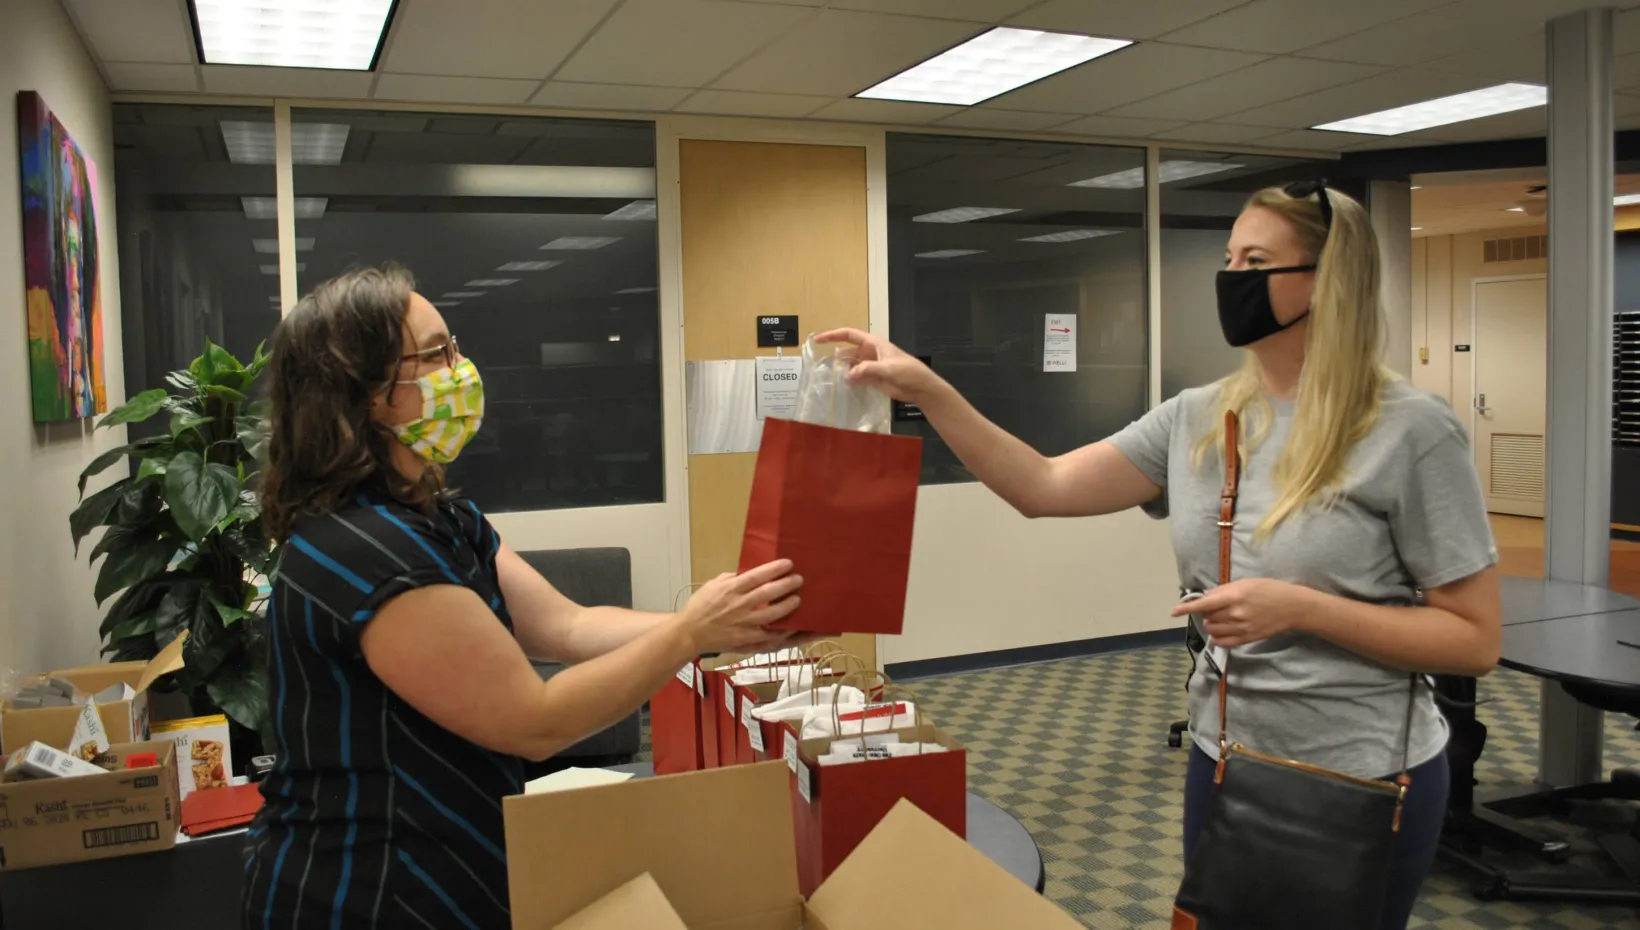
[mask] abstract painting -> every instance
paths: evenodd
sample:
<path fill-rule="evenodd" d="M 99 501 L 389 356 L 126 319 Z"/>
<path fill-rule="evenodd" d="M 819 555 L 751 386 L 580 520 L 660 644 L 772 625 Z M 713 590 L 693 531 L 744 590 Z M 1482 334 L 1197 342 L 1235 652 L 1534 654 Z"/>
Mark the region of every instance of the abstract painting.
<path fill-rule="evenodd" d="M 25 292 L 33 418 L 38 423 L 90 418 L 107 410 L 96 197 L 97 168 L 82 152 L 36 92 L 18 93 L 18 116 L 20 133 Z"/>

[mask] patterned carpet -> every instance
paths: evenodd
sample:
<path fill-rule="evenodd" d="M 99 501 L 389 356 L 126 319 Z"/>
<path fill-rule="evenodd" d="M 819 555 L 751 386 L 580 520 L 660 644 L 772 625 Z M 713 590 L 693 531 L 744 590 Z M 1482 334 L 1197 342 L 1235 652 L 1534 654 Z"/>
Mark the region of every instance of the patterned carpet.
<path fill-rule="evenodd" d="M 1165 928 L 1182 869 L 1179 835 L 1186 750 L 1166 746 L 1168 725 L 1184 715 L 1183 681 L 1190 661 L 1181 646 L 924 679 L 909 684 L 934 719 L 968 747 L 970 788 L 1013 813 L 1034 835 L 1046 863 L 1048 897 L 1092 928 Z M 1425 888 L 1410 927 L 1449 930 L 1593 930 L 1640 927 L 1640 915 L 1634 909 L 1481 901 L 1470 894 L 1473 878 L 1441 862 Z M 1481 719 L 1490 729 L 1486 751 L 1477 768 L 1480 790 L 1530 782 L 1536 768 L 1538 685 L 1534 678 L 1500 670 L 1481 682 Z M 1640 765 L 1640 738 L 1629 721 L 1608 716 L 1606 766 Z M 1580 808 L 1576 819 L 1621 829 L 1634 810 Z M 1592 848 L 1589 831 L 1569 825 L 1558 828 L 1581 849 Z"/>

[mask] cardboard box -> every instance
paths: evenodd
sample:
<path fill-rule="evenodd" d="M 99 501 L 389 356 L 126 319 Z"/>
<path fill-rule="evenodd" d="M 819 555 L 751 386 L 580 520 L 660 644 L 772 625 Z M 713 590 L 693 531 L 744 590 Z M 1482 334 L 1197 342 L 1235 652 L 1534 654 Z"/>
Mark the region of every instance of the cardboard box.
<path fill-rule="evenodd" d="M 148 662 L 107 663 L 49 672 L 50 676 L 66 679 L 82 692 L 93 694 L 116 684 L 129 684 L 136 693 L 131 699 L 97 705 L 109 743 L 116 744 L 143 741 L 149 738 L 149 687 L 160 677 L 183 667 L 182 649 L 187 636 L 185 632 Z M 36 708 L 17 708 L 9 699 L 0 705 L 0 751 L 10 752 L 36 740 L 63 751 L 68 749 L 81 710 L 80 706 Z"/>
<path fill-rule="evenodd" d="M 668 901 L 653 877 L 646 872 L 595 902 L 560 925 L 558 930 L 599 930 L 603 928 L 644 928 L 648 930 L 687 930 L 686 926 Z"/>
<path fill-rule="evenodd" d="M 170 721 L 152 725 L 152 738 L 173 741 L 176 746 L 178 776 L 181 798 L 185 799 L 195 790 L 227 787 L 234 772 L 230 748 L 228 719 L 224 714 Z"/>
<path fill-rule="evenodd" d="M 127 756 L 145 751 L 157 754 L 158 766 L 71 777 L 0 784 L 0 870 L 15 870 L 169 849 L 176 844 L 180 813 L 174 746 L 167 741 L 114 744 L 109 750 L 123 763 Z"/>
<path fill-rule="evenodd" d="M 798 893 L 787 770 L 777 761 L 503 800 L 514 930 L 546 930 L 568 924 L 578 930 L 628 930 L 635 927 L 667 927 L 668 911 L 691 930 L 800 930 L 859 930 L 936 927 L 953 930 L 1079 930 L 1081 924 L 907 802 L 900 803 L 806 903 Z M 647 872 L 664 896 L 667 907 L 630 885 Z"/>

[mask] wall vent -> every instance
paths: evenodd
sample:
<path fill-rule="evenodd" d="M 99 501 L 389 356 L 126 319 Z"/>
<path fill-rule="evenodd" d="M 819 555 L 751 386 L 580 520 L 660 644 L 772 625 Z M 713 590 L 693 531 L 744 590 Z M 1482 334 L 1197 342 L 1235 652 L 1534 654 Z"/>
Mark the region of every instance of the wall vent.
<path fill-rule="evenodd" d="M 1493 496 L 1524 501 L 1543 502 L 1545 485 L 1545 455 L 1544 436 L 1536 434 L 1493 434 L 1491 438 L 1490 481 L 1490 492 Z"/>
<path fill-rule="evenodd" d="M 1542 259 L 1547 259 L 1547 235 L 1542 235 L 1528 236 L 1485 240 L 1483 244 L 1483 262 L 1487 264 Z"/>

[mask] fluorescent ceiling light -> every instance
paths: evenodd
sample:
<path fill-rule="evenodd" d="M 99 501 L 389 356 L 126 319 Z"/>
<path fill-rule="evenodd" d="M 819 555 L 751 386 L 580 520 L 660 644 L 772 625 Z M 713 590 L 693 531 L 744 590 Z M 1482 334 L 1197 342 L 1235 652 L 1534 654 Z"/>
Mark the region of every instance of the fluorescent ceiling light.
<path fill-rule="evenodd" d="M 340 164 L 350 128 L 347 124 L 319 123 L 292 123 L 292 159 L 294 164 Z M 220 128 L 231 163 L 253 165 L 273 165 L 276 153 L 274 127 L 271 122 L 221 121 Z"/>
<path fill-rule="evenodd" d="M 962 223 L 1021 211 L 1017 208 L 977 207 L 959 207 L 925 214 L 912 217 L 914 222 L 933 223 Z"/>
<path fill-rule="evenodd" d="M 628 204 L 604 216 L 603 219 L 617 221 L 654 221 L 657 217 L 657 211 L 656 202 L 652 200 L 638 200 Z"/>
<path fill-rule="evenodd" d="M 658 289 L 655 287 L 634 287 L 619 290 L 615 293 L 618 295 L 629 295 L 653 293 Z"/>
<path fill-rule="evenodd" d="M 191 0 L 191 10 L 202 64 L 252 65 L 368 71 L 374 68 L 395 0 Z"/>
<path fill-rule="evenodd" d="M 1381 135 L 1397 135 L 1436 127 L 1546 105 L 1547 89 L 1541 85 L 1522 83 L 1506 83 L 1494 86 L 1315 126 L 1319 130 Z"/>
<path fill-rule="evenodd" d="M 589 250 L 601 248 L 616 242 L 620 241 L 620 237 L 573 236 L 558 238 L 542 246 L 541 250 Z"/>
<path fill-rule="evenodd" d="M 1624 194 L 1614 197 L 1613 202 L 1614 206 L 1624 206 L 1636 204 L 1640 204 L 1640 194 Z"/>
<path fill-rule="evenodd" d="M 933 259 L 944 259 L 979 254 L 985 251 L 977 249 L 946 249 L 920 253 L 916 253 L 915 257 Z"/>
<path fill-rule="evenodd" d="M 1059 243 L 1076 241 L 1119 234 L 1118 230 L 1105 230 L 1083 229 L 1059 232 L 1023 238 L 1018 241 L 1025 242 Z"/>
<path fill-rule="evenodd" d="M 1160 163 L 1158 169 L 1158 182 L 1163 184 L 1181 180 L 1209 175 L 1243 167 L 1239 164 L 1222 162 L 1207 162 L 1183 160 L 1169 160 Z M 1139 189 L 1145 187 L 1145 170 L 1142 166 L 1123 171 L 1071 183 L 1067 186 L 1108 189 Z"/>
<path fill-rule="evenodd" d="M 280 272 L 278 264 L 265 264 L 259 266 L 262 273 L 266 275 L 278 275 Z M 299 273 L 304 272 L 306 267 L 305 263 L 296 263 L 296 271 Z"/>
<path fill-rule="evenodd" d="M 561 261 L 517 261 L 505 263 L 495 270 L 502 272 L 527 272 L 544 271 L 562 264 Z"/>
<path fill-rule="evenodd" d="M 608 342 L 620 342 L 622 337 L 618 334 L 612 334 L 608 336 Z"/>
<path fill-rule="evenodd" d="M 449 292 L 442 295 L 442 299 L 466 299 L 482 297 L 485 292 L 481 291 L 460 291 L 456 292 Z"/>
<path fill-rule="evenodd" d="M 269 238 L 257 238 L 252 240 L 254 251 L 261 254 L 278 254 L 278 240 Z M 296 237 L 295 242 L 295 250 L 299 252 L 312 250 L 316 242 L 315 237 Z"/>
<path fill-rule="evenodd" d="M 447 308 L 461 305 L 461 301 L 452 301 L 440 300 L 432 302 L 432 305 L 438 308 Z"/>
<path fill-rule="evenodd" d="M 272 197 L 241 197 L 242 207 L 247 218 L 253 220 L 273 220 L 277 218 L 276 198 Z M 294 197 L 293 210 L 297 219 L 319 219 L 325 215 L 328 199 L 321 197 Z"/>
<path fill-rule="evenodd" d="M 855 95 L 864 98 L 970 106 L 1133 44 L 1130 40 L 1103 38 L 998 26 Z"/>
<path fill-rule="evenodd" d="M 1526 212 L 1524 207 L 1518 206 L 1511 206 L 1513 207 L 1506 208 L 1506 212 L 1515 212 L 1522 213 Z"/>
<path fill-rule="evenodd" d="M 1409 231 L 1422 231 L 1423 227 L 1412 226 Z"/>
<path fill-rule="evenodd" d="M 486 288 L 507 286 L 518 283 L 519 279 L 505 278 L 500 278 L 496 279 L 477 279 L 466 282 L 465 286 L 471 288 Z"/>

